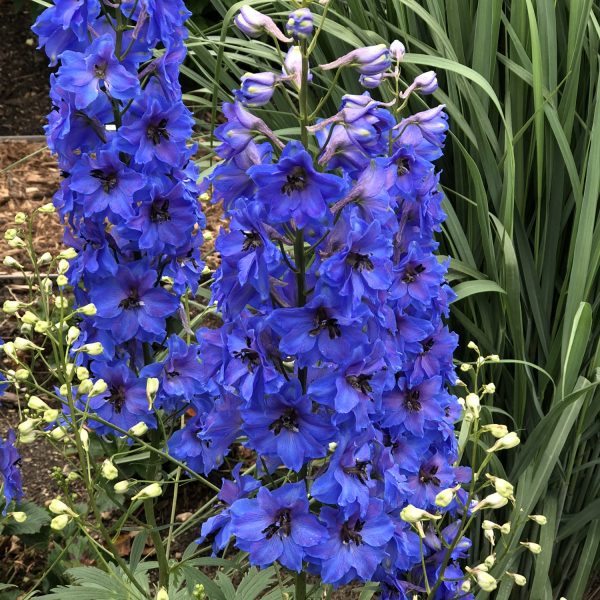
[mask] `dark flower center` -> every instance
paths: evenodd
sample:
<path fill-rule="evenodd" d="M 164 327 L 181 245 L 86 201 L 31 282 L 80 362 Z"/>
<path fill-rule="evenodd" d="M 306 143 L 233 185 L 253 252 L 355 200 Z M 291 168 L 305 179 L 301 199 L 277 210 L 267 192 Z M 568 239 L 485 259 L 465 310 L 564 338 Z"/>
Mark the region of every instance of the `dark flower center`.
<path fill-rule="evenodd" d="M 330 339 L 336 339 L 342 335 L 340 326 L 337 319 L 329 317 L 325 309 L 321 307 L 317 310 L 314 321 L 315 327 L 309 331 L 309 335 L 314 336 L 318 335 L 323 331 L 327 329 Z"/>
<path fill-rule="evenodd" d="M 358 545 L 362 544 L 362 536 L 360 533 L 364 525 L 364 522 L 358 519 L 353 527 L 347 522 L 344 523 L 341 530 L 341 538 L 343 543 L 346 544 L 353 543 L 358 546 Z"/>
<path fill-rule="evenodd" d="M 118 179 L 117 178 L 117 173 L 113 172 L 106 173 L 100 169 L 94 169 L 90 171 L 90 175 L 95 178 L 99 180 L 103 189 L 105 193 L 109 193 L 116 187 Z"/>
<path fill-rule="evenodd" d="M 235 358 L 242 361 L 247 367 L 249 372 L 252 373 L 256 367 L 260 366 L 260 357 L 257 351 L 249 347 L 251 342 L 251 339 L 246 339 L 247 347 L 242 349 L 238 351 L 234 351 L 231 355 Z"/>
<path fill-rule="evenodd" d="M 99 79 L 105 79 L 106 75 L 106 70 L 107 66 L 105 62 L 100 64 L 94 64 L 94 76 Z"/>
<path fill-rule="evenodd" d="M 424 484 L 432 484 L 439 487 L 441 484 L 440 479 L 436 475 L 438 471 L 438 466 L 434 465 L 428 468 L 422 465 L 419 470 L 419 481 Z"/>
<path fill-rule="evenodd" d="M 270 424 L 269 429 L 273 431 L 275 435 L 279 435 L 283 429 L 296 433 L 299 432 L 298 416 L 294 408 L 290 407 L 289 406 L 277 420 Z"/>
<path fill-rule="evenodd" d="M 374 269 L 374 265 L 369 255 L 365 255 L 357 253 L 352 252 L 348 254 L 347 259 L 348 264 L 355 270 L 360 271 L 366 270 L 371 271 Z"/>
<path fill-rule="evenodd" d="M 357 376 L 352 375 L 346 376 L 346 380 L 349 385 L 354 388 L 366 395 L 370 394 L 372 392 L 372 388 L 370 382 L 372 375 L 361 374 Z"/>
<path fill-rule="evenodd" d="M 113 407 L 115 412 L 118 414 L 120 414 L 125 404 L 126 398 L 126 389 L 122 386 L 112 386 L 109 391 L 110 393 L 108 400 Z"/>
<path fill-rule="evenodd" d="M 282 193 L 288 196 L 295 192 L 304 190 L 307 184 L 307 179 L 305 170 L 301 167 L 296 167 L 286 177 L 286 182 L 282 185 L 281 190 Z"/>
<path fill-rule="evenodd" d="M 119 307 L 125 310 L 131 309 L 138 308 L 143 305 L 143 303 L 139 296 L 139 291 L 136 289 L 131 289 L 128 297 L 124 299 L 119 303 Z"/>
<path fill-rule="evenodd" d="M 401 157 L 397 162 L 397 173 L 398 177 L 405 175 L 409 172 L 409 168 L 410 164 L 408 158 L 406 157 Z"/>
<path fill-rule="evenodd" d="M 171 371 L 167 372 L 166 371 L 166 376 L 168 379 L 172 379 L 180 376 L 180 374 L 178 371 L 174 370 Z"/>
<path fill-rule="evenodd" d="M 408 267 L 405 272 L 402 278 L 403 282 L 408 284 L 412 283 L 417 279 L 418 275 L 425 271 L 425 267 L 420 264 L 412 267 Z"/>
<path fill-rule="evenodd" d="M 279 534 L 283 536 L 289 536 L 291 533 L 291 514 L 289 509 L 282 509 L 276 514 L 275 521 L 261 531 L 265 535 L 267 540 L 271 539 L 275 534 Z"/>
<path fill-rule="evenodd" d="M 245 238 L 241 248 L 245 252 L 250 250 L 254 250 L 262 245 L 262 240 L 258 233 L 254 231 L 241 231 Z"/>
<path fill-rule="evenodd" d="M 410 389 L 406 395 L 405 406 L 408 411 L 413 412 L 419 412 L 422 408 L 421 402 L 419 401 L 420 397 L 420 391 L 417 389 Z"/>
<path fill-rule="evenodd" d="M 434 346 L 435 342 L 434 338 L 428 338 L 423 344 L 423 349 L 422 353 L 426 353 L 430 351 L 433 346 Z"/>
<path fill-rule="evenodd" d="M 150 210 L 150 218 L 151 222 L 156 223 L 162 223 L 167 222 L 171 220 L 171 216 L 169 212 L 169 201 L 165 199 L 161 200 L 158 200 L 153 203 Z"/>
<path fill-rule="evenodd" d="M 171 138 L 167 129 L 168 120 L 163 118 L 158 124 L 150 124 L 147 129 L 147 138 L 151 140 L 154 145 L 158 145 L 163 139 L 168 141 Z"/>
<path fill-rule="evenodd" d="M 343 467 L 344 473 L 355 476 L 362 484 L 366 484 L 366 483 L 369 478 L 367 471 L 367 467 L 370 463 L 370 461 L 365 461 L 357 460 L 354 467 Z"/>

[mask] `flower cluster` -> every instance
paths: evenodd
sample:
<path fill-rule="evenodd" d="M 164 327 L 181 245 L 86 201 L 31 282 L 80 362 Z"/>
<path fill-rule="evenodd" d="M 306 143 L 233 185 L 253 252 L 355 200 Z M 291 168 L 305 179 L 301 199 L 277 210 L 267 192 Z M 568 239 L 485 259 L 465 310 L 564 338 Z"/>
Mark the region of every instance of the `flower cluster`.
<path fill-rule="evenodd" d="M 78 392 L 79 403 L 105 420 L 127 430 L 138 421 L 156 427 L 146 399 L 146 375 L 139 372 L 147 364 L 161 384 L 154 406 L 171 410 L 179 408 L 196 392 L 193 380 L 175 370 L 181 361 L 193 366 L 197 362 L 195 345 L 187 346 L 178 337 L 168 338 L 177 319 L 182 319 L 180 298 L 190 290 L 195 294 L 203 267 L 200 257 L 204 219 L 198 202 L 197 169 L 191 158 L 195 148 L 187 144 L 195 121 L 183 103 L 178 70 L 185 57 L 185 21 L 190 14 L 182 0 L 124 0 L 114 4 L 95 0 L 57 0 L 39 18 L 33 28 L 53 65 L 60 65 L 52 77 L 51 98 L 54 105 L 46 129 L 49 147 L 57 154 L 63 179 L 54 201 L 66 228 L 65 241 L 78 252 L 66 276 L 75 289 L 77 306 L 91 306 L 74 349 L 95 344 L 103 348 L 87 366 L 93 379 L 105 381 L 105 389 L 91 398 L 83 389 Z M 167 358 L 160 364 L 153 363 L 153 353 L 167 347 Z M 88 355 L 79 352 L 79 364 Z M 105 433 L 111 429 L 104 425 L 98 428 Z"/>
<path fill-rule="evenodd" d="M 2 515 L 6 515 L 10 504 L 13 500 L 18 501 L 22 498 L 23 494 L 21 476 L 18 466 L 20 456 L 15 446 L 15 435 L 13 431 L 9 431 L 7 438 L 4 442 L 0 437 L 0 498 L 4 497 L 4 505 L 2 509 Z"/>
<path fill-rule="evenodd" d="M 436 553 L 445 541 L 428 532 L 422 541 L 400 513 L 407 504 L 432 511 L 438 493 L 470 475 L 452 466 L 458 456 L 453 426 L 462 409 L 446 387 L 455 382 L 452 356 L 457 340 L 442 321 L 454 296 L 444 278 L 448 264 L 437 259 L 434 236 L 444 218 L 434 161 L 440 157 L 448 123 L 442 106 L 397 119 L 393 106 L 364 95 L 345 95 L 336 115 L 317 121 L 309 117 L 308 88 L 318 70 L 355 67 L 366 87 L 399 79 L 402 44 L 358 49 L 312 73 L 308 40 L 313 32 L 313 16 L 307 8 L 292 12 L 287 23 L 288 38 L 269 17 L 244 6 L 235 21 L 239 29 L 252 38 L 266 33 L 289 46 L 282 73 L 246 74 L 233 102 L 224 104 L 225 123 L 216 130 L 222 162 L 209 177 L 214 200 L 221 200 L 230 224 L 215 242 L 222 259 L 211 291 L 225 323 L 220 328 L 199 331 L 203 395 L 195 400 L 196 415 L 171 439 L 170 453 L 204 474 L 220 466 L 236 439 L 256 453 L 258 473 L 271 482 L 284 469 L 284 485 L 262 484 L 236 476 L 223 495 L 224 511 L 202 528 L 203 538 L 216 531 L 215 551 L 225 546 L 231 534 L 253 564 L 265 566 L 277 561 L 293 571 L 309 570 L 336 587 L 352 580 L 380 581 L 385 598 L 400 598 L 423 585 L 422 577 L 410 574 L 421 559 L 421 544 L 430 556 L 431 580 L 435 580 Z M 301 138 L 284 144 L 265 122 L 247 108 L 266 104 L 279 86 L 288 86 L 288 98 L 298 92 Z M 462 572 L 454 566 L 453 581 L 442 585 L 438 597 L 454 597 Z M 396 99 L 401 102 L 415 92 L 431 93 L 436 86 L 418 81 Z M 469 546 L 466 539 L 451 557 L 463 556 Z"/>

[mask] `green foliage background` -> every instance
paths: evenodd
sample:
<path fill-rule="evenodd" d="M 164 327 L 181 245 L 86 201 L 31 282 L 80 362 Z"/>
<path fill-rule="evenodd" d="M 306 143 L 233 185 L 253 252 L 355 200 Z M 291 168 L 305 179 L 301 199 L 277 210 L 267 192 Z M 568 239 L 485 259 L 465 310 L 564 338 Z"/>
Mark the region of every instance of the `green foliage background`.
<path fill-rule="evenodd" d="M 498 388 L 494 406 L 486 410 L 487 419 L 503 422 L 519 431 L 524 443 L 495 469 L 497 473 L 519 483 L 517 503 L 510 518 L 514 523 L 520 512 L 546 514 L 549 522 L 540 535 L 543 551 L 535 563 L 524 552 L 511 559 L 500 545 L 495 573 L 515 569 L 529 577 L 528 591 L 513 589 L 508 578 L 496 596 L 547 600 L 564 595 L 570 600 L 584 599 L 590 576 L 595 573 L 600 539 L 600 397 L 598 389 L 600 361 L 599 277 L 600 255 L 599 191 L 600 185 L 599 5 L 585 0 L 333 0 L 315 62 L 326 62 L 354 47 L 400 39 L 408 47 L 403 70 L 407 81 L 423 70 L 436 69 L 441 84 L 434 100 L 447 104 L 451 130 L 442 167 L 448 217 L 444 228 L 441 251 L 453 257 L 450 278 L 459 297 L 453 307 L 452 324 L 464 343 L 475 339 L 484 353 L 499 353 L 505 360 L 493 375 Z M 246 70 L 280 70 L 280 56 L 267 42 L 241 38 L 230 25 L 241 3 L 213 0 L 209 9 L 219 14 L 197 20 L 189 44 L 191 58 L 184 71 L 196 89 L 185 99 L 213 115 Z M 284 138 L 296 127 L 282 99 L 275 99 L 275 111 L 263 115 Z M 342 90 L 360 93 L 355 72 L 346 70 L 324 114 L 334 114 Z M 251 1 L 252 5 L 283 23 L 289 4 Z M 315 73 L 314 101 L 332 84 L 330 73 Z M 528 525 L 519 525 L 509 537 L 509 547 L 517 548 L 519 536 L 528 538 Z M 475 551 L 483 542 L 475 538 Z"/>

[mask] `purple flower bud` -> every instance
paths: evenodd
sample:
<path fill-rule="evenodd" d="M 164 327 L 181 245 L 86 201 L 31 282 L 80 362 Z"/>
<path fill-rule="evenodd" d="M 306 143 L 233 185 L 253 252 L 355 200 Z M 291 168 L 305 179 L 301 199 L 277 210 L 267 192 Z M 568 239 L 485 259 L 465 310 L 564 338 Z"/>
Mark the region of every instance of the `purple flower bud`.
<path fill-rule="evenodd" d="M 359 79 L 360 84 L 364 87 L 369 89 L 373 89 L 378 87 L 383 81 L 384 77 L 384 73 L 380 73 L 372 76 L 366 75 L 361 75 Z"/>
<path fill-rule="evenodd" d="M 242 85 L 241 89 L 236 92 L 237 99 L 245 106 L 252 107 L 262 106 L 268 103 L 272 98 L 278 78 L 273 72 L 263 72 L 254 74 L 248 73 L 242 76 L 241 81 Z"/>
<path fill-rule="evenodd" d="M 285 58 L 283 69 L 284 79 L 290 80 L 294 83 L 295 87 L 299 89 L 301 85 L 302 71 L 302 54 L 299 46 L 292 46 L 288 51 Z M 309 73 L 308 80 L 312 81 L 312 74 Z"/>
<path fill-rule="evenodd" d="M 412 84 L 401 94 L 401 98 L 407 98 L 413 91 L 417 91 L 424 95 L 433 94 L 438 88 L 437 77 L 435 71 L 429 71 L 419 75 L 414 79 Z"/>
<path fill-rule="evenodd" d="M 270 17 L 259 12 L 250 6 L 243 6 L 234 20 L 237 27 L 249 37 L 254 38 L 258 37 L 265 31 L 279 40 L 286 43 L 290 43 L 292 39 L 285 36 Z"/>
<path fill-rule="evenodd" d="M 301 8 L 290 13 L 286 26 L 287 33 L 295 39 L 305 39 L 311 36 L 313 32 L 314 24 L 313 16 L 311 12 L 308 8 Z"/>
<path fill-rule="evenodd" d="M 345 66 L 352 66 L 358 69 L 361 74 L 370 76 L 385 72 L 391 66 L 390 51 L 383 43 L 379 45 L 356 49 L 330 63 L 325 64 L 320 66 L 324 70 L 329 70 Z"/>
<path fill-rule="evenodd" d="M 390 46 L 390 52 L 392 57 L 398 62 L 402 61 L 404 57 L 405 53 L 405 47 L 403 43 L 398 40 L 394 40 Z"/>

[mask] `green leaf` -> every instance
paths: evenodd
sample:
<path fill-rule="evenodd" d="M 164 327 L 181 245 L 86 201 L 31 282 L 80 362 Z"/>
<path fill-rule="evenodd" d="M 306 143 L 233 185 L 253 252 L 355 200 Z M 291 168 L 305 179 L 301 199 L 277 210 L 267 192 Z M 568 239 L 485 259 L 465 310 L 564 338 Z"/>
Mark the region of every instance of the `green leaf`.
<path fill-rule="evenodd" d="M 18 506 L 19 510 L 26 513 L 27 518 L 22 524 L 12 520 L 6 525 L 3 533 L 6 535 L 14 535 L 19 536 L 36 534 L 40 532 L 44 526 L 50 523 L 50 518 L 48 511 L 32 502 L 26 502 Z"/>

